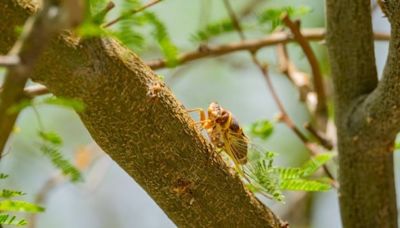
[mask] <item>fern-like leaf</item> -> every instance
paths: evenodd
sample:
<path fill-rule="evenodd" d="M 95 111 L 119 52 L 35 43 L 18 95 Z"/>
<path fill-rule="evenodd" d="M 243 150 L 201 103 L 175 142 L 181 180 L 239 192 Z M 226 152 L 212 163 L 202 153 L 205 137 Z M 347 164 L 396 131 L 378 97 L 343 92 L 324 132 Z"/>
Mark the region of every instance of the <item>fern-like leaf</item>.
<path fill-rule="evenodd" d="M 54 145 L 58 145 L 56 146 L 62 145 L 63 141 L 61 137 L 55 132 L 51 131 L 39 131 L 39 135 L 41 139 Z"/>
<path fill-rule="evenodd" d="M 0 191 L 0 197 L 3 198 L 10 198 L 24 195 L 26 194 L 20 191 L 16 191 L 14 190 L 2 189 L 4 190 Z"/>
<path fill-rule="evenodd" d="M 27 221 L 23 219 L 19 219 L 15 216 L 12 216 L 8 214 L 0 214 L 0 224 L 5 225 L 9 225 L 22 226 L 27 224 Z"/>
<path fill-rule="evenodd" d="M 219 36 L 236 30 L 232 23 L 230 19 L 224 19 L 219 21 L 218 21 L 208 24 L 202 29 L 198 31 L 193 35 L 192 36 L 192 40 L 200 42 L 202 41 L 206 41 L 213 37 Z"/>
<path fill-rule="evenodd" d="M 149 12 L 146 12 L 143 14 L 149 24 L 153 26 L 153 30 L 152 35 L 159 45 L 163 54 L 166 59 L 166 63 L 168 67 L 173 67 L 179 64 L 178 57 L 178 49 L 172 41 L 169 35 L 165 26 L 159 18 L 153 13 Z"/>
<path fill-rule="evenodd" d="M 280 189 L 279 182 L 279 177 L 272 167 L 273 161 L 274 153 L 270 152 L 267 152 L 263 159 L 259 159 L 255 161 L 250 162 L 246 168 L 246 173 L 251 181 L 249 185 L 251 190 L 257 192 L 261 192 L 265 194 L 278 201 L 283 201 L 284 197 Z"/>
<path fill-rule="evenodd" d="M 307 162 L 302 166 L 303 172 L 304 172 L 302 176 L 305 177 L 312 175 L 314 173 L 322 166 L 327 162 L 333 158 L 334 154 L 330 153 L 321 153 L 313 157 Z"/>
<path fill-rule="evenodd" d="M 331 188 L 330 184 L 318 181 L 313 180 L 299 179 L 290 179 L 288 180 L 282 180 L 280 184 L 280 188 L 283 190 L 302 191 L 327 191 L 331 189 Z"/>
<path fill-rule="evenodd" d="M 54 166 L 55 166 L 60 169 L 63 173 L 65 175 L 70 177 L 72 182 L 76 182 L 82 180 L 82 177 L 80 171 L 69 162 L 68 160 L 64 159 L 58 147 L 46 144 L 41 144 L 40 149 L 46 156 L 50 158 Z"/>
<path fill-rule="evenodd" d="M 0 179 L 5 179 L 9 177 L 9 175 L 8 174 L 0 173 Z"/>
<path fill-rule="evenodd" d="M 35 204 L 29 203 L 24 201 L 6 200 L 2 200 L 4 201 L 0 201 L 0 211 L 4 211 L 27 212 L 31 213 L 42 212 L 44 211 L 44 208 L 39 206 Z"/>
<path fill-rule="evenodd" d="M 289 6 L 285 6 L 287 7 L 275 8 L 269 8 L 263 11 L 258 16 L 258 20 L 260 24 L 266 24 L 270 26 L 269 30 L 272 31 L 276 29 L 282 25 L 282 21 L 281 17 L 283 13 L 287 13 L 290 17 L 296 17 L 305 15 L 311 12 L 311 8 L 305 6 L 295 7 Z"/>
<path fill-rule="evenodd" d="M 303 177 L 304 173 L 304 170 L 301 168 L 290 168 L 279 167 L 275 168 L 275 169 L 278 174 L 279 174 L 279 178 L 282 179 L 294 179 Z"/>

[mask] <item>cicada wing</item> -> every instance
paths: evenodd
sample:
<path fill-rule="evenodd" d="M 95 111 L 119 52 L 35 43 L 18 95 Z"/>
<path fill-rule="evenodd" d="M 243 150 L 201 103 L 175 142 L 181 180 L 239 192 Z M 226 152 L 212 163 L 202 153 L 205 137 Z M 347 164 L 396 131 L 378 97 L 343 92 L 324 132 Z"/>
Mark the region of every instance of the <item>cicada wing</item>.
<path fill-rule="evenodd" d="M 242 133 L 240 132 L 235 132 L 229 131 L 225 136 L 225 142 L 228 142 L 228 148 L 233 155 L 233 156 L 237 161 L 238 163 L 243 165 L 247 163 L 247 158 L 249 142 L 248 138 Z"/>

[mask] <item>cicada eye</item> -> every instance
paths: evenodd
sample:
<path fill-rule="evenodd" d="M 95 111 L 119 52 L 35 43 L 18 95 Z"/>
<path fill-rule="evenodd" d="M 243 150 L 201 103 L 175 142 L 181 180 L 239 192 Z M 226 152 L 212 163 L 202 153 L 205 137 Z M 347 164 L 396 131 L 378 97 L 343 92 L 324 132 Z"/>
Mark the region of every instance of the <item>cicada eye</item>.
<path fill-rule="evenodd" d="M 216 120 L 217 123 L 222 124 L 226 123 L 228 121 L 230 113 L 224 110 L 223 110 L 221 114 Z"/>

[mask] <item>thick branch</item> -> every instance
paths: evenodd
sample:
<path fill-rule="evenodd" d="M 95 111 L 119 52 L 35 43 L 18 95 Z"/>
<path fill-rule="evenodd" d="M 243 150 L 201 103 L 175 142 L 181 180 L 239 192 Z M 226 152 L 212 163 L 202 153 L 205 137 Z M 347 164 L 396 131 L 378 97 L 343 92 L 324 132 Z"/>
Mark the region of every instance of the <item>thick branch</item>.
<path fill-rule="evenodd" d="M 326 39 L 327 41 L 334 85 L 336 94 L 337 106 L 337 114 L 342 114 L 342 109 L 348 109 L 349 105 L 357 98 L 372 91 L 377 86 L 377 73 L 375 63 L 372 26 L 370 11 L 370 2 L 363 0 L 350 1 L 342 0 L 327 0 L 327 35 Z"/>
<path fill-rule="evenodd" d="M 50 49 L 44 53 L 32 76 L 34 80 L 39 81 L 45 85 L 56 95 L 69 97 L 82 100 L 87 108 L 81 115 L 81 119 L 99 145 L 132 177 L 142 186 L 172 220 L 179 226 L 212 227 L 244 227 L 249 225 L 257 227 L 280 227 L 280 221 L 275 215 L 248 192 L 237 175 L 233 175 L 197 129 L 195 124 L 168 89 L 163 86 L 157 89 L 153 87 L 157 77 L 137 56 L 110 39 L 95 39 L 80 41 L 66 36 L 54 41 Z M 27 4 L 21 7 L 11 0 L 2 0 L 0 4 L 0 18 L 10 23 L 0 23 L 0 49 L 3 53 L 10 44 L 10 38 L 14 32 L 15 19 L 8 20 L 20 16 L 28 17 L 24 9 L 30 8 Z M 149 96 L 150 91 L 153 96 Z"/>
<path fill-rule="evenodd" d="M 392 142 L 400 130 L 400 64 L 400 54 L 399 50 L 400 44 L 400 19 L 399 15 L 400 11 L 400 3 L 397 1 L 387 1 L 384 3 L 380 3 L 391 24 L 391 38 L 389 46 L 389 51 L 386 64 L 384 70 L 382 79 L 373 93 L 367 97 L 365 101 L 357 111 L 358 111 L 359 116 L 354 117 L 354 122 L 357 127 L 364 127 L 368 129 L 372 129 L 376 136 L 388 143 Z"/>
<path fill-rule="evenodd" d="M 335 99 L 335 115 L 338 137 L 339 160 L 340 200 L 341 217 L 344 227 L 397 227 L 397 212 L 393 165 L 393 150 L 394 136 L 390 126 L 382 127 L 376 115 L 370 117 L 369 110 L 375 110 L 377 115 L 381 115 L 384 109 L 397 109 L 389 106 L 391 101 L 386 101 L 387 95 L 392 92 L 398 94 L 396 84 L 389 84 L 385 81 L 391 81 L 386 76 L 374 92 L 378 82 L 375 64 L 371 18 L 370 1 L 366 0 L 327 0 L 327 41 L 334 85 Z M 392 70 L 387 67 L 392 64 L 394 52 L 398 52 L 398 46 L 394 46 L 392 41 L 388 63 L 385 69 L 385 75 Z M 389 114 L 380 116 L 387 122 L 391 122 L 398 118 L 398 114 L 394 120 Z M 374 109 L 368 104 L 377 97 L 381 98 Z M 398 78 L 398 73 L 392 75 Z M 395 39 L 399 42 L 398 36 Z"/>

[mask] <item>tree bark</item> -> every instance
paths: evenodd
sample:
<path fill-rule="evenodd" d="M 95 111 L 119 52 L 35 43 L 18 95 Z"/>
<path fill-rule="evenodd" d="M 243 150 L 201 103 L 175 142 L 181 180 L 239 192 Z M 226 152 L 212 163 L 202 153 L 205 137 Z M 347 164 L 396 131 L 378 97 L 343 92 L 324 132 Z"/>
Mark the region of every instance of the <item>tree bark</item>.
<path fill-rule="evenodd" d="M 393 72 L 393 55 L 398 53 L 398 47 L 391 42 L 389 59 L 385 69 L 384 78 L 378 83 L 375 63 L 370 5 L 370 0 L 326 0 L 327 16 L 327 40 L 329 56 L 331 64 L 335 96 L 335 118 L 338 136 L 340 190 L 339 195 L 342 222 L 344 227 L 397 227 L 397 212 L 393 165 L 393 146 L 396 134 L 399 130 L 400 114 L 395 104 L 400 105 L 398 93 L 399 76 L 398 72 Z M 392 32 L 392 41 L 397 39 L 396 43 L 400 43 L 398 37 L 394 37 Z M 394 84 L 389 84 L 387 80 L 391 80 Z M 398 66 L 399 59 L 395 57 Z"/>
<path fill-rule="evenodd" d="M 54 95 L 82 100 L 87 107 L 80 117 L 94 139 L 130 176 L 136 180 L 164 211 L 177 226 L 212 227 L 281 227 L 281 220 L 246 190 L 238 176 L 229 169 L 201 134 L 182 106 L 160 81 L 161 88 L 158 88 L 157 78 L 152 70 L 145 65 L 136 55 L 120 45 L 116 41 L 107 38 L 84 40 L 65 34 L 54 41 L 41 57 L 32 75 L 32 79 L 46 85 Z M 29 0 L 0 0 L 0 52 L 6 53 L 16 39 L 15 26 L 21 25 L 28 16 L 36 9 Z"/>

